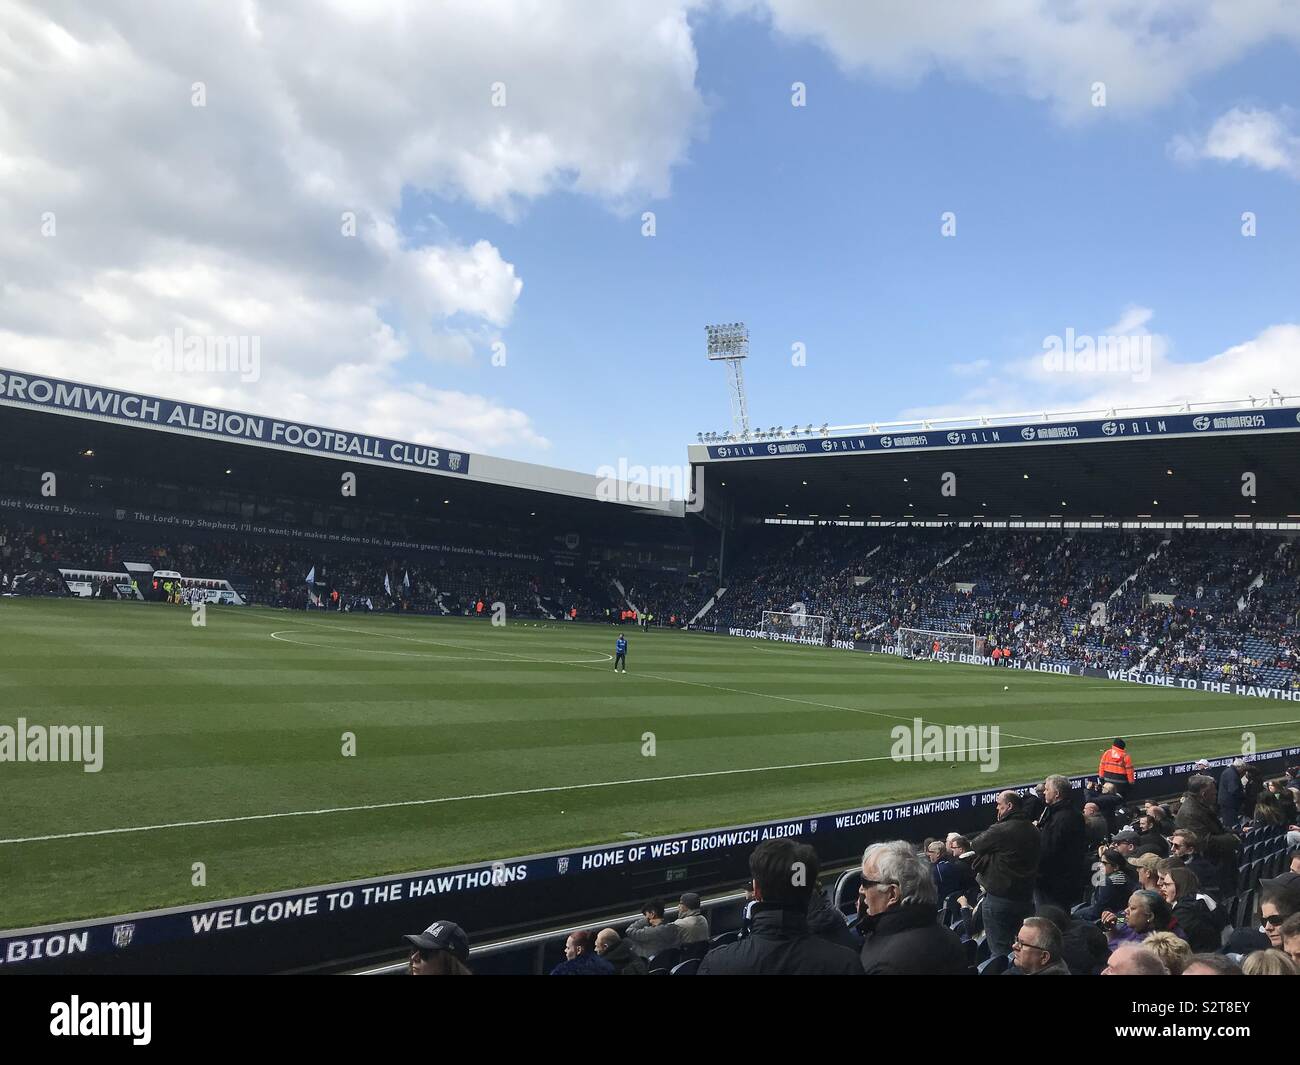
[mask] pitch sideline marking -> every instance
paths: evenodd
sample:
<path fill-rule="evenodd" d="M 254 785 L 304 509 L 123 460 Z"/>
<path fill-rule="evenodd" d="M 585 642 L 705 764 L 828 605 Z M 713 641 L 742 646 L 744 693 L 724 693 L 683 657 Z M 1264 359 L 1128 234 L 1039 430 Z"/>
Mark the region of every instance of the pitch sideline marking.
<path fill-rule="evenodd" d="M 176 828 L 205 826 L 294 817 L 313 816 L 501 798 L 703 778 L 877 762 L 894 760 L 890 755 L 837 760 L 711 771 L 656 777 L 542 787 L 526 789 L 298 811 L 292 811 L 55 834 L 41 836 L 0 839 L 0 845 L 4 845 L 155 831 Z M 1132 739 L 1300 724 L 1300 720 L 1230 725 L 1139 734 L 1132 734 Z M 1000 746 L 999 751 L 1038 746 L 1057 746 L 1109 740 L 1113 734 L 1103 736 Z"/>

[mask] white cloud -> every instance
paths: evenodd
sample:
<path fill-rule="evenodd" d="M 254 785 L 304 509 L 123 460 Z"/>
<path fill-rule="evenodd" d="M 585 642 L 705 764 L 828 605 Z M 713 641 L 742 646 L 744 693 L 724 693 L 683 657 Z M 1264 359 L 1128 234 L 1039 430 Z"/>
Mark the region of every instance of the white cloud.
<path fill-rule="evenodd" d="M 1081 354 L 1091 346 L 1099 355 L 1090 363 L 1078 356 L 1065 368 L 1050 368 L 1045 355 L 1051 337 L 1045 338 L 1043 350 L 1014 356 L 989 367 L 979 383 L 951 402 L 902 411 L 903 418 L 935 418 L 1050 410 L 1070 411 L 1144 407 L 1250 398 L 1266 399 L 1274 388 L 1288 396 L 1300 396 L 1300 324 L 1288 323 L 1270 326 L 1251 339 L 1198 361 L 1175 361 L 1171 340 L 1146 328 L 1153 315 L 1148 308 L 1130 307 L 1111 325 L 1093 335 L 1079 328 L 1053 335 L 1074 342 L 1063 347 Z M 1112 372 L 1103 372 L 1101 352 L 1127 352 L 1128 366 L 1115 357 Z M 1116 350 L 1104 342 L 1106 337 L 1129 338 L 1130 343 Z"/>
<path fill-rule="evenodd" d="M 897 84 L 910 85 L 939 70 L 985 86 L 1000 87 L 1049 102 L 1060 118 L 1075 119 L 1102 112 L 1092 106 L 1092 83 L 1105 83 L 1107 111 L 1132 111 L 1167 102 L 1195 78 L 1243 57 L 1252 47 L 1277 36 L 1300 44 L 1300 7 L 1290 0 L 1090 0 L 1084 3 L 1057 3 L 1046 0 L 873 0 L 868 4 L 839 0 L 729 0 L 729 8 L 767 11 L 776 30 L 792 38 L 813 40 L 831 53 L 842 67 Z"/>
<path fill-rule="evenodd" d="M 622 209 L 665 194 L 704 113 L 694 82 L 696 59 L 686 19 L 689 2 L 569 5 L 501 0 L 367 4 L 345 0 L 215 4 L 58 2 L 32 7 L 0 2 L 0 208 L 4 362 L 22 368 L 456 446 L 526 452 L 548 445 L 528 415 L 480 395 L 407 384 L 484 351 L 510 323 L 524 283 L 502 247 L 421 218 L 418 240 L 403 237 L 398 224 L 404 196 L 413 189 L 518 219 L 531 199 L 568 189 Z M 158 380 L 151 370 L 152 341 L 174 331 L 260 337 L 264 372 L 256 384 L 214 378 Z M 344 211 L 356 214 L 355 238 L 343 235 Z M 506 107 L 493 107 L 492 86 L 505 85 Z M 202 83 L 206 106 L 191 106 L 195 83 Z M 40 231 L 45 214 L 53 213 L 55 236 Z"/>
<path fill-rule="evenodd" d="M 1278 171 L 1300 180 L 1300 136 L 1290 131 L 1291 112 L 1286 108 L 1274 113 L 1267 110 L 1233 108 L 1218 118 L 1203 137 L 1176 136 L 1170 143 L 1171 154 L 1182 163 L 1203 159 L 1242 163 L 1267 171 Z"/>

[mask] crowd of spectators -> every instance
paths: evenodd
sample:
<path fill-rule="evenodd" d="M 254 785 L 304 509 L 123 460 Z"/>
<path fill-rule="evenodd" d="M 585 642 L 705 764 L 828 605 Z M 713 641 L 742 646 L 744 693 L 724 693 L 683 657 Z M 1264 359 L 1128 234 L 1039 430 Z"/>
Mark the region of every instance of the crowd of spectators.
<path fill-rule="evenodd" d="M 862 855 L 855 906 L 843 913 L 819 885 L 820 863 L 814 847 L 795 838 L 769 839 L 752 851 L 741 928 L 713 936 L 698 894 L 685 893 L 673 908 L 655 899 L 644 903 L 641 916 L 624 930 L 574 931 L 552 975 L 1030 975 L 1294 975 L 1300 972 L 1300 832 L 1261 819 L 1258 807 L 1273 792 L 1300 789 L 1297 770 L 1257 790 L 1248 786 L 1254 769 L 1245 762 L 1224 768 L 1218 780 L 1201 770 L 1190 775 L 1183 796 L 1167 804 L 1126 802 L 1121 791 L 1097 781 L 1080 790 L 1066 776 L 1049 776 L 1035 790 L 999 794 L 994 824 L 970 837 L 953 832 L 943 839 L 873 842 Z M 1244 849 L 1267 852 L 1272 863 L 1290 868 L 1259 880 L 1245 895 L 1238 860 Z M 410 972 L 420 972 L 428 933 L 411 939 Z"/>
<path fill-rule="evenodd" d="M 1141 668 L 1181 677 L 1300 688 L 1300 560 L 1290 541 L 1253 532 L 1107 533 L 1080 535 L 949 526 L 944 528 L 773 528 L 756 537 L 743 561 L 726 577 L 727 590 L 711 617 L 715 624 L 753 627 L 765 611 L 799 611 L 828 618 L 826 639 L 856 639 L 891 644 L 899 628 L 970 634 L 988 647 L 1011 648 L 1012 658 L 1111 669 Z"/>
<path fill-rule="evenodd" d="M 151 569 L 181 573 L 185 583 L 192 578 L 227 581 L 246 603 L 296 609 L 351 611 L 396 611 L 459 616 L 491 616 L 501 603 L 507 617 L 619 622 L 630 608 L 629 595 L 620 594 L 614 578 L 621 575 L 625 589 L 644 590 L 657 624 L 684 624 L 686 606 L 698 599 L 699 578 L 660 571 L 650 576 L 550 560 L 538 551 L 515 550 L 506 558 L 494 549 L 476 554 L 470 547 L 446 552 L 412 551 L 400 554 L 372 549 L 229 535 L 175 535 L 132 539 L 111 528 L 0 524 L 0 594 L 54 595 L 69 594 L 59 575 L 59 568 L 116 573 L 129 590 L 124 562 L 140 563 Z M 119 597 L 100 577 L 91 591 L 95 597 Z M 143 598 L 166 598 L 147 581 L 140 591 Z"/>

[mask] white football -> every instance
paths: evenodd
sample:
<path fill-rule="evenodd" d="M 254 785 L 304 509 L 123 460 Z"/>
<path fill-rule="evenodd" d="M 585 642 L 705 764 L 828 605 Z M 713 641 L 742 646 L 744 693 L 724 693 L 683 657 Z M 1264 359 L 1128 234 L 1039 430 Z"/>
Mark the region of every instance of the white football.
<path fill-rule="evenodd" d="M 1009 686 L 1004 686 L 1004 691 L 1009 691 Z"/>

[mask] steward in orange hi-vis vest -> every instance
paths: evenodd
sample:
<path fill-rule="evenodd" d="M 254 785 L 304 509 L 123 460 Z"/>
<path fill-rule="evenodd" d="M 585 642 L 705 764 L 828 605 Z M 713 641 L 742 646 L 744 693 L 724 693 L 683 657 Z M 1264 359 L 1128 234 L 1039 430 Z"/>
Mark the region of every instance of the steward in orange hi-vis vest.
<path fill-rule="evenodd" d="M 1100 761 L 1097 775 L 1104 782 L 1112 782 L 1118 787 L 1134 783 L 1135 777 L 1132 759 L 1127 754 L 1125 740 L 1117 738 L 1110 749 L 1103 754 Z"/>

